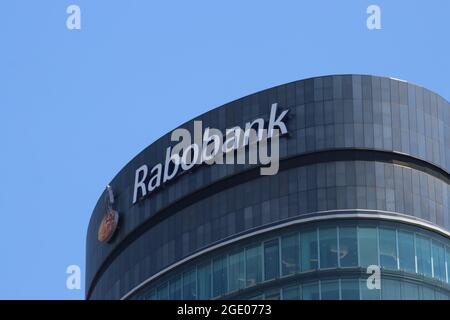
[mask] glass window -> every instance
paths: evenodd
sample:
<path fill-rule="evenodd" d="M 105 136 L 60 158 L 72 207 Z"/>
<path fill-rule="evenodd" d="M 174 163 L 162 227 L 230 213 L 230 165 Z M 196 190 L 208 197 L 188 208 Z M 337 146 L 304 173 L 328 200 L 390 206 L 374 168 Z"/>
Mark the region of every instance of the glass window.
<path fill-rule="evenodd" d="M 411 272 L 415 272 L 415 264 L 414 241 L 414 235 L 408 232 L 398 231 L 398 243 L 399 259 L 400 269 L 406 271 Z"/>
<path fill-rule="evenodd" d="M 430 240 L 424 237 L 417 235 L 416 238 L 416 244 L 417 266 L 417 272 L 424 275 L 432 277 L 431 258 L 431 244 Z"/>
<path fill-rule="evenodd" d="M 299 243 L 298 234 L 294 234 L 288 236 L 282 237 L 281 242 L 281 248 L 282 256 L 281 260 L 282 266 L 282 275 L 289 275 L 297 273 L 299 270 Z"/>
<path fill-rule="evenodd" d="M 315 282 L 306 283 L 302 285 L 302 296 L 303 300 L 319 300 L 320 298 L 319 288 L 319 284 L 316 280 Z"/>
<path fill-rule="evenodd" d="M 382 276 L 381 283 L 381 289 L 382 299 L 385 300 L 400 300 L 401 298 L 401 286 L 399 281 L 398 280 L 388 279 L 383 279 L 383 277 Z"/>
<path fill-rule="evenodd" d="M 212 286 L 211 278 L 212 274 L 211 273 L 211 264 L 212 263 L 208 262 L 204 264 L 199 266 L 197 270 L 197 281 L 198 299 L 202 300 L 206 300 L 211 298 L 211 284 Z"/>
<path fill-rule="evenodd" d="M 251 247 L 246 249 L 246 276 L 247 286 L 252 286 L 262 281 L 262 265 L 261 246 L 257 245 L 259 246 Z"/>
<path fill-rule="evenodd" d="M 224 257 L 223 258 L 215 259 L 213 262 L 213 296 L 215 297 L 220 296 L 224 294 L 228 291 L 228 276 L 227 263 L 227 259 L 228 258 Z"/>
<path fill-rule="evenodd" d="M 270 280 L 279 277 L 279 248 L 278 239 L 264 243 L 264 268 L 265 280 Z"/>
<path fill-rule="evenodd" d="M 144 295 L 144 300 L 156 300 L 156 293 L 155 289 L 151 288 L 151 289 L 147 291 Z"/>
<path fill-rule="evenodd" d="M 342 279 L 341 282 L 341 296 L 342 300 L 358 300 L 360 299 L 359 292 L 359 279 Z"/>
<path fill-rule="evenodd" d="M 242 249 L 241 251 L 233 254 L 230 254 L 229 259 L 229 291 L 233 291 L 241 289 L 245 287 L 245 269 L 244 256 L 244 252 Z"/>
<path fill-rule="evenodd" d="M 169 284 L 165 283 L 164 284 L 157 288 L 157 299 L 160 300 L 168 300 L 168 285 Z"/>
<path fill-rule="evenodd" d="M 338 266 L 337 259 L 337 232 L 336 228 L 320 228 L 319 231 L 320 255 L 320 268 L 335 268 Z"/>
<path fill-rule="evenodd" d="M 356 227 L 339 227 L 339 250 L 340 266 L 345 267 L 358 266 L 357 243 L 357 232 Z"/>
<path fill-rule="evenodd" d="M 377 228 L 367 227 L 359 227 L 358 230 L 359 246 L 360 264 L 361 266 L 378 265 L 378 249 L 377 232 Z"/>
<path fill-rule="evenodd" d="M 423 300 L 435 300 L 435 296 L 434 291 L 433 289 L 426 286 L 421 286 L 421 295 L 420 299 Z"/>
<path fill-rule="evenodd" d="M 330 281 L 321 281 L 321 300 L 339 300 L 339 281 L 337 280 L 334 280 Z"/>
<path fill-rule="evenodd" d="M 447 282 L 450 282 L 450 247 L 446 247 L 446 258 L 447 274 Z"/>
<path fill-rule="evenodd" d="M 391 229 L 387 229 L 379 228 L 379 235 L 380 257 L 380 261 L 381 267 L 391 269 L 398 269 L 397 260 L 397 252 L 396 235 L 396 231 Z"/>
<path fill-rule="evenodd" d="M 403 281 L 402 281 L 401 285 L 401 289 L 402 299 L 405 300 L 418 300 L 419 298 L 419 289 L 418 285 L 409 282 Z"/>
<path fill-rule="evenodd" d="M 433 265 L 434 277 L 442 281 L 446 281 L 445 260 L 445 250 L 444 246 L 437 242 L 433 241 L 432 246 L 433 244 L 432 254 L 433 252 Z"/>
<path fill-rule="evenodd" d="M 301 248 L 301 259 L 302 271 L 306 271 L 316 269 L 318 268 L 318 252 L 317 239 L 317 235 L 315 230 L 301 233 L 301 242 L 300 240 Z"/>
<path fill-rule="evenodd" d="M 291 286 L 283 288 L 283 300 L 298 300 L 301 298 L 300 291 L 300 286 L 298 285 L 293 285 L 295 286 Z"/>
<path fill-rule="evenodd" d="M 278 290 L 272 290 L 265 293 L 265 300 L 280 300 L 280 291 Z"/>
<path fill-rule="evenodd" d="M 194 269 L 192 270 L 184 273 L 183 276 L 183 299 L 186 300 L 195 300 L 196 298 L 196 270 Z"/>
<path fill-rule="evenodd" d="M 170 281 L 169 284 L 169 299 L 172 300 L 181 300 L 182 298 L 182 281 L 181 276 L 178 276 Z"/>
<path fill-rule="evenodd" d="M 374 289 L 369 289 L 369 287 L 367 285 L 367 279 L 360 279 L 360 286 L 361 300 L 379 300 L 380 298 L 380 289 L 372 288 Z"/>

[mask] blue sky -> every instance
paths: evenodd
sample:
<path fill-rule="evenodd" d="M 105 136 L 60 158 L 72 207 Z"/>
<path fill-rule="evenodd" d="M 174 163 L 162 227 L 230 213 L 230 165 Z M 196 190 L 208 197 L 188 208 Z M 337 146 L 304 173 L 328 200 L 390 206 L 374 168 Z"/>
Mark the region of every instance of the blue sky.
<path fill-rule="evenodd" d="M 312 76 L 340 73 L 360 73 L 390 76 L 407 80 L 428 87 L 450 100 L 449 24 L 450 4 L 449 0 L 406 1 L 326 0 L 303 1 L 297 0 L 190 0 L 169 1 L 43 0 L 38 1 L 2 0 L 0 8 L 0 299 L 82 299 L 84 295 L 84 277 L 81 290 L 66 290 L 66 266 L 76 264 L 82 268 L 84 276 L 86 231 L 91 211 L 105 186 L 130 159 L 160 136 L 199 114 L 242 96 L 276 85 Z M 369 31 L 366 27 L 366 9 L 371 3 L 381 6 L 382 30 Z M 71 3 L 81 7 L 81 30 L 66 29 L 67 8 Z"/>

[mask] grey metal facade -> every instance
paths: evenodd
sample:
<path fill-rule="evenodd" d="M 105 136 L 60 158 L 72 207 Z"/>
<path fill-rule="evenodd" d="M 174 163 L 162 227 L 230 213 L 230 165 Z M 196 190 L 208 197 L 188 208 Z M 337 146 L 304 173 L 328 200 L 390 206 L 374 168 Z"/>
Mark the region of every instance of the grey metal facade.
<path fill-rule="evenodd" d="M 391 78 L 361 75 L 333 75 L 297 81 L 262 91 L 231 102 L 197 117 L 207 126 L 225 130 L 260 117 L 268 119 L 271 104 L 277 103 L 280 110 L 289 110 L 287 122 L 288 135 L 280 138 L 280 172 L 273 176 L 260 176 L 255 165 L 203 165 L 176 178 L 142 201 L 132 205 L 135 172 L 143 163 L 151 165 L 165 161 L 165 149 L 172 144 L 169 132 L 141 152 L 122 169 L 110 183 L 116 194 L 116 208 L 120 215 L 119 227 L 111 242 L 107 244 L 97 241 L 98 226 L 106 211 L 101 197 L 94 209 L 88 228 L 86 251 L 86 299 L 117 299 L 138 297 L 146 289 L 170 279 L 169 274 L 182 274 L 184 269 L 233 248 L 280 231 L 281 235 L 290 228 L 315 223 L 320 235 L 321 223 L 338 225 L 347 220 L 358 226 L 367 222 L 386 223 L 400 224 L 418 234 L 422 233 L 442 244 L 444 251 L 450 248 L 450 104 L 440 96 L 422 87 Z M 435 279 L 434 242 L 430 241 L 431 276 L 421 274 L 417 261 L 418 246 L 414 247 L 415 270 L 409 274 L 417 283 L 426 282 L 440 288 L 443 296 L 450 292 L 448 285 L 450 253 L 444 253 L 445 279 Z M 272 285 L 264 281 L 264 275 L 259 283 L 245 284 L 234 294 L 228 290 L 222 297 L 244 298 L 260 287 L 267 291 Z M 309 275 L 300 269 L 289 278 L 283 278 L 281 266 L 272 288 L 280 288 Z M 392 271 L 392 279 L 405 277 L 405 270 L 401 270 L 397 249 L 397 270 Z M 335 268 L 337 278 L 342 278 L 341 272 L 346 272 L 339 263 Z M 193 120 L 180 126 L 193 131 Z M 346 282 L 338 280 L 342 292 Z M 211 293 L 207 298 L 222 298 Z"/>

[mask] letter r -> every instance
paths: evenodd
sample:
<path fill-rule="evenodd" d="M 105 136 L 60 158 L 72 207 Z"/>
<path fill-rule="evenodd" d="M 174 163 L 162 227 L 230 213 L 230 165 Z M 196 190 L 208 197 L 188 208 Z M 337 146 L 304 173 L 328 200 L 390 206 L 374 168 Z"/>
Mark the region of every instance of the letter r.
<path fill-rule="evenodd" d="M 147 192 L 147 189 L 144 182 L 146 180 L 148 172 L 148 169 L 147 165 L 143 165 L 137 169 L 135 173 L 134 193 L 133 194 L 133 205 L 137 200 L 137 193 L 138 189 L 141 189 L 142 196 L 146 196 Z M 139 181 L 139 178 L 141 175 L 142 172 L 142 177 Z"/>

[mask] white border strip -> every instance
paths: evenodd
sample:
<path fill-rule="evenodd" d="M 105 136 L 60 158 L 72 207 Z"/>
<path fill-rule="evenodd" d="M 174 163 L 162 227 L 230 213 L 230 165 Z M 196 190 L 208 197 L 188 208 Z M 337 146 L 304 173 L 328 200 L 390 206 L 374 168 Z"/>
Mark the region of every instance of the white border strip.
<path fill-rule="evenodd" d="M 377 219 L 401 222 L 418 226 L 440 233 L 450 238 L 450 232 L 427 221 L 417 218 L 412 218 L 411 216 L 395 212 L 387 211 L 364 209 L 347 209 L 343 210 L 331 210 L 308 213 L 308 215 L 315 215 L 324 214 L 326 215 L 315 216 L 293 220 L 266 228 L 257 230 L 223 242 L 214 245 L 182 259 L 153 275 L 132 289 L 119 300 L 124 300 L 154 279 L 171 270 L 185 263 L 211 251 L 218 249 L 222 247 L 241 240 L 274 230 L 279 229 L 293 225 L 324 220 L 355 218 L 362 218 Z M 334 214 L 337 212 L 350 212 L 348 211 L 365 212 L 373 212 L 371 213 L 348 213 Z M 335 213 L 333 214 L 326 214 L 328 213 Z"/>

